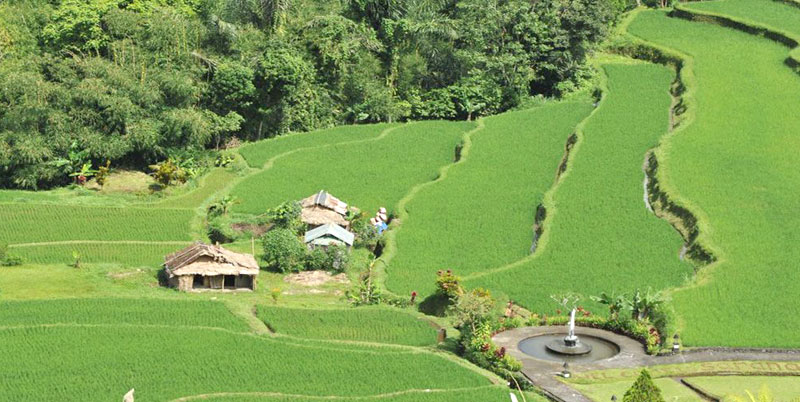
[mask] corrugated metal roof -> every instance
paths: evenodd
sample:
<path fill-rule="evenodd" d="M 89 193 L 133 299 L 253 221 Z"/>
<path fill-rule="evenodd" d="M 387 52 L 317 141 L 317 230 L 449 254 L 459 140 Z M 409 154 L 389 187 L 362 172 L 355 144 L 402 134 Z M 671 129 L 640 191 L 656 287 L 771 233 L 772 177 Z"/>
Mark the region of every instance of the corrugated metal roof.
<path fill-rule="evenodd" d="M 334 224 L 326 224 L 309 231 L 305 233 L 305 243 L 309 243 L 325 236 L 332 236 L 340 240 L 349 246 L 353 244 L 355 235 L 338 225 Z"/>

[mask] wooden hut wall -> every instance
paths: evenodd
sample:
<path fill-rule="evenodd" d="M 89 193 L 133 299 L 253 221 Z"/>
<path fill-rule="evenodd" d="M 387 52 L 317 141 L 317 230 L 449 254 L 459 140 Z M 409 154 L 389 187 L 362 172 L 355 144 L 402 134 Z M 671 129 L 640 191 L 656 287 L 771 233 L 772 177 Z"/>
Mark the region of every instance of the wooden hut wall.
<path fill-rule="evenodd" d="M 193 276 L 189 275 L 186 275 L 182 276 L 177 276 L 173 278 L 177 278 L 177 288 L 182 291 L 187 291 L 192 290 L 193 286 Z"/>

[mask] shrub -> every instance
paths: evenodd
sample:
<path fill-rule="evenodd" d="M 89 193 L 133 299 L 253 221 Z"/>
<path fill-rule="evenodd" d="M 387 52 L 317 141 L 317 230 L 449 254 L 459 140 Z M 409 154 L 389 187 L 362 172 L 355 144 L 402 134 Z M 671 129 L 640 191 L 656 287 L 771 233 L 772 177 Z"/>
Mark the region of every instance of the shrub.
<path fill-rule="evenodd" d="M 336 272 L 343 272 L 347 267 L 349 263 L 349 252 L 345 247 L 341 246 L 331 245 L 325 250 L 317 248 L 308 252 L 305 257 L 305 268 L 308 270 L 324 270 Z"/>
<path fill-rule="evenodd" d="M 326 251 L 326 264 L 329 269 L 335 272 L 342 272 L 346 270 L 349 264 L 350 260 L 349 250 L 343 246 L 333 245 L 328 247 Z"/>
<path fill-rule="evenodd" d="M 291 230 L 284 228 L 275 228 L 264 235 L 262 242 L 264 254 L 262 258 L 268 268 L 284 273 L 287 272 L 296 272 L 302 270 L 304 261 L 306 254 L 306 247 Z"/>
<path fill-rule="evenodd" d="M 169 186 L 173 181 L 185 182 L 188 178 L 187 173 L 182 169 L 171 159 L 166 160 L 150 166 L 150 168 L 153 172 L 152 175 L 156 182 L 164 186 Z"/>
<path fill-rule="evenodd" d="M 95 179 L 98 185 L 102 187 L 106 184 L 109 175 L 111 170 L 110 165 L 111 163 L 109 159 L 104 166 L 99 166 L 95 175 Z"/>
<path fill-rule="evenodd" d="M 327 255 L 325 251 L 320 248 L 316 248 L 308 252 L 305 257 L 305 270 L 325 270 L 327 261 Z"/>
<path fill-rule="evenodd" d="M 231 220 L 226 216 L 213 216 L 209 218 L 207 225 L 207 234 L 211 242 L 228 243 L 232 242 L 237 238 L 237 233 L 231 228 Z M 212 215 L 211 210 L 208 215 Z"/>
<path fill-rule="evenodd" d="M 492 325 L 490 321 L 484 321 L 476 326 L 474 331 L 463 331 L 461 335 L 460 346 L 463 350 L 463 355 L 466 359 L 479 366 L 494 372 L 499 375 L 505 378 L 509 378 L 522 368 L 521 363 L 505 352 L 505 348 L 499 348 L 493 343 L 491 338 L 495 328 Z"/>
<path fill-rule="evenodd" d="M 5 244 L 0 244 L 0 266 L 16 266 L 22 264 L 22 258 L 8 253 L 8 246 Z"/>
<path fill-rule="evenodd" d="M 362 219 L 356 219 L 351 222 L 351 227 L 355 235 L 355 240 L 354 245 L 357 247 L 363 247 L 373 251 L 375 250 L 380 239 L 380 236 L 376 228 L 366 220 Z"/>
<path fill-rule="evenodd" d="M 488 291 L 478 288 L 464 294 L 456 299 L 455 303 L 450 307 L 450 312 L 453 317 L 453 325 L 461 330 L 471 331 L 475 331 L 478 326 L 491 320 L 494 307 L 494 301 Z"/>
<path fill-rule="evenodd" d="M 623 397 L 623 402 L 663 402 L 665 401 L 661 393 L 660 389 L 656 386 L 647 370 L 643 369 L 640 375 L 630 388 L 626 392 Z"/>
<path fill-rule="evenodd" d="M 460 284 L 460 277 L 456 276 L 450 269 L 445 271 L 438 271 L 436 281 L 437 293 L 447 296 L 451 300 L 455 300 L 465 292 Z"/>
<path fill-rule="evenodd" d="M 266 213 L 268 220 L 272 222 L 276 227 L 290 230 L 294 233 L 299 233 L 303 227 L 300 217 L 302 208 L 299 202 L 295 201 L 287 201 L 267 211 Z"/>

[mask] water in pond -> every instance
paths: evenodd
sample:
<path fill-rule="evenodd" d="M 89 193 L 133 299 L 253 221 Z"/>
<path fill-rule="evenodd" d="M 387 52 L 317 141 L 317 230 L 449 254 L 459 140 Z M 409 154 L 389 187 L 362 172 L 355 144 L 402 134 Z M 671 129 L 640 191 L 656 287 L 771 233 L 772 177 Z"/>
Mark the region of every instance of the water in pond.
<path fill-rule="evenodd" d="M 614 356 L 619 353 L 620 349 L 617 345 L 611 342 L 600 338 L 584 335 L 579 336 L 580 342 L 588 344 L 592 346 L 592 351 L 584 355 L 566 355 L 553 352 L 547 349 L 546 345 L 554 340 L 560 340 L 564 338 L 566 334 L 552 334 L 550 335 L 542 335 L 529 338 L 523 340 L 518 344 L 518 348 L 524 353 L 533 357 L 540 359 L 560 362 L 583 363 L 606 359 Z"/>

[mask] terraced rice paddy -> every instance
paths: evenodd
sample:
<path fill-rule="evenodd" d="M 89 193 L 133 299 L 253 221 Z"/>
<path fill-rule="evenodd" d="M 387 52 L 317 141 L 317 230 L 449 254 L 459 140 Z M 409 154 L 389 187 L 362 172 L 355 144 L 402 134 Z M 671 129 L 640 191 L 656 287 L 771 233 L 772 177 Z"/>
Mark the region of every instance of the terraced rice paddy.
<path fill-rule="evenodd" d="M 460 274 L 475 273 L 525 257 L 530 253 L 536 209 L 548 188 L 552 185 L 567 139 L 574 131 L 576 125 L 590 113 L 592 106 L 589 102 L 569 103 L 554 103 L 530 110 L 503 114 L 485 119 L 483 128 L 473 133 L 469 150 L 464 160 L 450 168 L 445 179 L 420 190 L 405 206 L 408 214 L 397 234 L 397 252 L 389 264 L 389 288 L 398 293 L 407 294 L 414 290 L 424 294 L 432 291 L 436 270 L 453 269 Z"/>
<path fill-rule="evenodd" d="M 773 0 L 722 0 L 720 1 L 711 1 L 691 3 L 682 6 L 687 9 L 710 12 L 760 24 L 800 36 L 800 8 L 795 7 Z"/>
<path fill-rule="evenodd" d="M 396 309 L 381 307 L 371 307 L 343 309 L 321 309 L 289 308 L 261 305 L 258 308 L 258 317 L 276 333 L 305 338 L 318 339 L 372 342 L 418 346 L 431 345 L 436 342 L 436 330 L 430 322 Z"/>
<path fill-rule="evenodd" d="M 238 151 L 252 168 L 262 168 L 269 161 L 279 155 L 328 146 L 346 142 L 372 140 L 385 133 L 387 129 L 399 126 L 396 124 L 375 124 L 371 125 L 342 126 L 329 129 L 283 136 L 246 145 Z"/>
<path fill-rule="evenodd" d="M 504 401 L 508 400 L 509 389 L 493 385 L 460 390 L 413 390 L 403 391 L 387 395 L 375 395 L 371 398 L 364 397 L 340 398 L 334 400 L 344 402 L 353 402 L 369 400 L 375 400 L 391 402 L 460 402 L 469 400 L 484 401 Z M 202 400 L 216 402 L 316 402 L 326 399 L 321 397 L 304 397 L 297 395 L 289 396 L 247 395 L 210 397 Z M 526 396 L 528 402 L 547 401 L 543 397 L 531 393 Z"/>
<path fill-rule="evenodd" d="M 268 391 L 294 394 L 355 396 L 385 393 L 409 389 L 473 387 L 477 384 L 489 384 L 482 376 L 428 353 L 408 352 L 370 347 L 353 348 L 292 344 L 235 332 L 176 327 L 169 328 L 110 326 L 62 326 L 58 327 L 36 327 L 0 330 L 0 340 L 8 352 L 0 355 L 0 400 L 22 400 L 31 395 L 42 395 L 42 399 L 112 400 L 118 398 L 133 386 L 137 389 L 137 398 L 154 401 L 164 401 L 184 396 L 221 392 L 247 392 Z"/>
<path fill-rule="evenodd" d="M 140 326 L 201 327 L 217 328 L 246 333 L 249 329 L 245 322 L 233 316 L 223 303 L 207 301 L 139 299 L 128 298 L 102 298 L 98 299 L 64 299 L 21 301 L 0 301 L 0 327 L 27 327 L 58 324 L 69 325 L 136 325 Z"/>
<path fill-rule="evenodd" d="M 695 286 L 675 292 L 673 303 L 683 322 L 682 338 L 687 345 L 708 345 L 800 347 L 800 338 L 782 336 L 781 332 L 763 330 L 777 327 L 789 333 L 800 331 L 800 317 L 793 314 L 776 314 L 775 306 L 794 306 L 800 277 L 795 267 L 800 253 L 793 240 L 800 221 L 794 189 L 800 187 L 800 152 L 800 116 L 796 111 L 800 96 L 800 78 L 783 64 L 789 49 L 772 41 L 718 26 L 669 18 L 663 12 L 649 11 L 640 14 L 629 27 L 630 32 L 640 38 L 690 55 L 694 61 L 696 113 L 694 121 L 669 139 L 662 164 L 669 190 L 699 216 L 701 235 L 719 257 L 718 262 L 706 268 Z"/>
<path fill-rule="evenodd" d="M 548 219 L 538 252 L 533 257 L 498 269 L 496 273 L 485 272 L 468 277 L 468 286 L 484 286 L 507 293 L 511 298 L 536 311 L 551 312 L 558 307 L 549 297 L 554 294 L 576 292 L 583 295 L 581 304 L 589 303 L 588 296 L 610 291 L 623 292 L 639 287 L 659 289 L 680 284 L 692 271 L 691 266 L 678 260 L 682 239 L 668 224 L 654 216 L 647 208 L 643 200 L 643 163 L 645 155 L 668 132 L 670 99 L 668 90 L 673 74 L 665 67 L 646 64 L 630 65 L 606 65 L 604 69 L 608 77 L 608 88 L 604 100 L 582 129 L 578 144 L 572 151 L 567 172 L 556 189 L 548 206 Z"/>
<path fill-rule="evenodd" d="M 121 264 L 132 267 L 141 266 L 157 267 L 163 264 L 165 255 L 169 254 L 189 245 L 190 241 L 172 241 L 155 243 L 151 244 L 146 242 L 139 243 L 127 241 L 107 243 L 101 242 L 84 241 L 80 242 L 69 242 L 62 244 L 54 244 L 48 243 L 29 246 L 12 246 L 8 249 L 14 254 L 22 257 L 25 262 L 33 264 L 70 264 L 74 262 L 73 252 L 78 252 L 83 263 L 106 263 Z"/>
<path fill-rule="evenodd" d="M 231 192 L 243 202 L 233 208 L 237 212 L 258 214 L 285 201 L 302 199 L 323 189 L 368 213 L 374 213 L 380 205 L 390 209 L 415 185 L 435 179 L 439 168 L 453 161 L 455 150 L 465 132 L 473 128 L 475 123 L 430 121 L 412 123 L 401 126 L 392 131 L 385 131 L 386 136 L 356 143 L 344 143 L 310 149 L 292 154 L 278 160 L 270 167 L 243 180 Z"/>
<path fill-rule="evenodd" d="M 1 204 L 0 211 L 0 242 L 12 244 L 85 240 L 100 241 L 189 241 L 189 222 L 196 215 L 193 210 L 120 207 L 78 207 L 43 204 Z"/>

